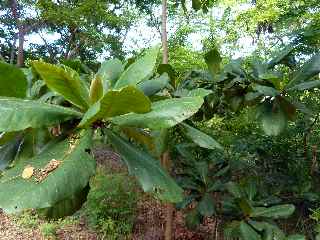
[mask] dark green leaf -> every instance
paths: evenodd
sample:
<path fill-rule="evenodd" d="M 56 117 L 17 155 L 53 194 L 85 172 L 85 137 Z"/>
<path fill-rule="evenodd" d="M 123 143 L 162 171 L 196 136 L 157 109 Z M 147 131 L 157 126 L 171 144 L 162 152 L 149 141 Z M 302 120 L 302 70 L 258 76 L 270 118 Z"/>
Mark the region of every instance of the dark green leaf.
<path fill-rule="evenodd" d="M 148 154 L 144 152 L 110 131 L 108 131 L 107 134 L 108 138 L 116 150 L 122 157 L 128 166 L 130 173 L 136 176 L 142 187 L 146 192 L 152 192 L 156 194 L 161 200 L 172 202 L 181 202 L 183 198 L 183 191 L 175 182 L 166 172 L 160 165 L 160 162 L 153 158 Z"/>
<path fill-rule="evenodd" d="M 310 81 L 301 83 L 294 86 L 286 90 L 289 91 L 297 90 L 301 91 L 315 88 L 320 86 L 320 80 L 316 80 L 314 81 Z"/>
<path fill-rule="evenodd" d="M 63 200 L 69 198 L 86 187 L 90 178 L 95 172 L 95 161 L 85 150 L 91 147 L 92 132 L 83 132 L 78 135 L 79 139 L 74 140 L 68 139 L 52 146 L 39 155 L 29 160 L 19 161 L 11 168 L 3 173 L 3 176 L 0 180 L 0 206 L 5 212 L 10 213 L 19 212 L 25 209 L 39 209 L 51 207 Z M 26 167 L 30 166 L 36 169 L 46 168 L 47 164 L 55 160 L 61 161 L 57 168 L 53 170 L 41 181 L 37 182 L 34 173 L 31 178 L 27 179 L 22 178 L 22 174 Z"/>
<path fill-rule="evenodd" d="M 219 143 L 210 136 L 204 133 L 197 129 L 192 127 L 189 125 L 185 123 L 181 123 L 181 125 L 183 128 L 185 135 L 198 145 L 203 148 L 212 149 L 220 149 L 222 150 L 223 148 Z"/>
<path fill-rule="evenodd" d="M 27 84 L 28 86 L 27 80 L 24 74 L 20 69 L 13 65 L 8 64 L 0 61 L 0 96 L 13 97 L 20 98 L 24 98 L 26 97 L 27 89 Z"/>
<path fill-rule="evenodd" d="M 245 222 L 243 220 L 240 224 L 239 228 L 240 232 L 241 235 L 243 240 L 261 240 L 261 236 L 249 225 Z"/>
<path fill-rule="evenodd" d="M 146 81 L 139 83 L 137 87 L 147 96 L 151 96 L 155 94 L 160 91 L 167 86 L 169 82 L 169 78 L 166 72 L 159 77 Z"/>
<path fill-rule="evenodd" d="M 254 208 L 253 213 L 252 211 L 251 217 L 264 217 L 277 219 L 280 218 L 286 218 L 290 216 L 294 211 L 295 209 L 294 205 L 290 204 L 283 204 L 285 205 L 281 205 L 269 207 L 258 207 Z"/>
<path fill-rule="evenodd" d="M 215 212 L 215 208 L 214 203 L 212 196 L 208 193 L 206 193 L 202 198 L 197 207 L 199 212 L 202 216 L 206 216 L 208 217 L 212 216 Z"/>

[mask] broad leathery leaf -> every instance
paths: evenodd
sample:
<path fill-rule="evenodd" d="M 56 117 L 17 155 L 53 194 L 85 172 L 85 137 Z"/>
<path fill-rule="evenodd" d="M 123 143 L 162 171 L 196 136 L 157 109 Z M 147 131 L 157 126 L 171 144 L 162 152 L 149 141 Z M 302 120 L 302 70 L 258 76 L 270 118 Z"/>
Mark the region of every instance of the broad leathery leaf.
<path fill-rule="evenodd" d="M 205 60 L 212 75 L 215 76 L 220 72 L 220 65 L 222 61 L 222 59 L 218 50 L 216 48 L 214 49 L 205 54 Z"/>
<path fill-rule="evenodd" d="M 252 211 L 251 217 L 264 217 L 277 219 L 280 218 L 286 218 L 290 216 L 295 210 L 295 209 L 294 205 L 290 204 L 283 204 L 285 205 L 281 205 L 269 207 L 258 207 L 254 208 L 253 213 Z"/>
<path fill-rule="evenodd" d="M 40 154 L 33 158 L 26 160 L 17 162 L 13 168 L 3 172 L 3 176 L 0 180 L 0 207 L 7 213 L 12 213 L 19 212 L 26 209 L 41 209 L 51 207 L 65 199 L 70 198 L 86 187 L 90 178 L 95 172 L 95 160 L 85 151 L 92 146 L 92 131 L 83 131 L 71 139 L 67 139 L 50 147 Z M 43 168 L 54 159 L 61 161 L 58 167 L 49 173 L 41 182 L 37 182 L 35 176 L 28 179 L 22 179 L 21 174 L 27 165 L 31 166 L 37 169 Z"/>
<path fill-rule="evenodd" d="M 189 125 L 185 123 L 181 123 L 181 125 L 183 129 L 185 135 L 198 145 L 203 148 L 210 149 L 220 149 L 222 150 L 223 148 L 219 143 L 210 136 L 204 133 L 197 129 L 192 127 Z"/>
<path fill-rule="evenodd" d="M 157 73 L 161 75 L 165 73 L 167 73 L 170 79 L 170 81 L 171 85 L 175 88 L 176 86 L 177 74 L 174 69 L 170 64 L 160 64 L 157 69 Z"/>
<path fill-rule="evenodd" d="M 104 92 L 105 92 L 111 89 L 114 85 L 116 81 L 120 76 L 123 71 L 124 71 L 124 67 L 122 63 L 119 59 L 113 59 L 105 61 L 101 64 L 101 65 L 96 75 L 97 78 L 98 76 L 101 80 L 103 84 L 103 86 Z"/>
<path fill-rule="evenodd" d="M 297 90 L 301 91 L 311 89 L 318 87 L 320 87 L 320 80 L 316 80 L 314 81 L 310 81 L 301 83 L 294 86 L 286 90 L 289 91 Z"/>
<path fill-rule="evenodd" d="M 135 62 L 128 67 L 121 75 L 117 81 L 114 86 L 114 89 L 119 89 L 129 85 L 135 85 L 147 79 L 153 75 L 160 47 L 158 45 L 148 50 L 147 50 L 145 54 Z"/>
<path fill-rule="evenodd" d="M 199 97 L 186 97 L 184 98 L 176 98 L 164 100 L 152 103 L 151 110 L 150 112 L 144 114 L 140 114 L 130 113 L 125 115 L 112 118 L 111 120 L 114 124 L 127 126 L 146 127 L 155 130 L 160 130 L 166 128 L 170 128 L 187 119 L 196 113 L 199 109 L 203 103 L 203 99 Z"/>
<path fill-rule="evenodd" d="M 212 90 L 205 89 L 203 88 L 199 88 L 191 90 L 186 89 L 182 88 L 184 89 L 178 89 L 174 94 L 175 96 L 182 97 L 197 97 L 195 96 L 201 97 L 203 98 L 212 93 Z"/>
<path fill-rule="evenodd" d="M 155 144 L 152 137 L 149 132 L 148 132 L 143 129 L 129 127 L 129 128 L 124 127 L 124 128 L 121 129 L 124 134 L 130 139 L 132 139 L 136 142 L 141 144 L 147 147 L 147 148 L 150 152 L 154 152 L 155 150 Z"/>
<path fill-rule="evenodd" d="M 230 194 L 231 194 L 236 198 L 241 198 L 243 195 L 243 193 L 241 189 L 237 183 L 233 182 L 229 182 L 225 185 L 226 187 L 226 188 Z"/>
<path fill-rule="evenodd" d="M 257 84 L 253 84 L 252 87 L 252 89 L 266 96 L 270 96 L 274 97 L 280 95 L 280 94 L 275 88 L 267 86 L 265 86 Z"/>
<path fill-rule="evenodd" d="M 136 88 L 132 86 L 128 86 L 120 90 L 113 90 L 109 91 L 104 95 L 102 99 L 90 107 L 79 124 L 79 127 L 87 126 L 96 121 L 112 117 L 121 115 L 132 112 L 139 113 L 145 113 L 151 111 L 151 102 L 141 91 Z"/>
<path fill-rule="evenodd" d="M 28 83 L 24 73 L 20 69 L 13 65 L 5 63 L 0 61 L 0 96 L 12 97 L 21 98 L 26 98 Z"/>
<path fill-rule="evenodd" d="M 215 208 L 213 199 L 210 193 L 206 193 L 202 198 L 199 203 L 197 208 L 199 212 L 202 216 L 206 216 L 208 217 L 212 216 L 215 212 Z"/>
<path fill-rule="evenodd" d="M 257 112 L 257 117 L 260 122 L 261 122 L 261 126 L 264 131 L 267 135 L 274 136 L 278 135 L 279 134 L 286 128 L 288 121 L 286 115 L 283 111 L 278 104 L 275 103 L 265 102 L 258 107 Z M 273 105 L 276 104 L 275 106 Z"/>
<path fill-rule="evenodd" d="M 21 143 L 21 139 L 20 137 L 16 137 L 16 138 L 5 144 L 1 146 L 0 147 L 0 171 L 4 170 L 5 168 L 9 166 L 9 164 L 13 161 L 16 156 L 19 149 Z"/>
<path fill-rule="evenodd" d="M 54 219 L 59 219 L 65 216 L 69 216 L 73 214 L 80 209 L 87 200 L 87 196 L 89 192 L 90 188 L 88 184 L 85 188 L 76 193 L 70 197 L 62 200 L 57 203 L 53 206 L 49 208 L 41 209 L 37 212 L 41 215 L 44 215 L 49 218 Z"/>
<path fill-rule="evenodd" d="M 84 82 L 80 78 L 79 74 L 74 70 L 66 66 L 60 66 L 54 65 L 39 61 L 33 61 L 32 64 L 41 77 L 46 83 L 51 90 L 60 94 L 67 100 L 73 104 L 81 109 L 87 109 L 89 106 L 89 92 Z"/>
<path fill-rule="evenodd" d="M 292 88 L 293 86 L 302 82 L 304 82 L 310 79 L 316 75 L 320 72 L 320 54 L 316 54 L 308 61 L 302 66 L 300 70 L 295 73 L 291 81 L 286 85 L 286 89 Z"/>
<path fill-rule="evenodd" d="M 165 73 L 160 76 L 160 77 L 142 82 L 137 85 L 138 89 L 139 89 L 147 96 L 151 96 L 155 94 L 165 88 L 168 84 L 170 79 L 167 73 Z"/>
<path fill-rule="evenodd" d="M 102 81 L 99 75 L 96 75 L 91 82 L 90 88 L 90 92 L 89 95 L 91 104 L 93 104 L 100 100 L 103 97 L 104 93 L 103 93 L 104 91 Z"/>
<path fill-rule="evenodd" d="M 243 240 L 260 240 L 262 239 L 260 235 L 249 225 L 246 222 L 242 221 L 241 222 L 239 226 L 239 229 L 241 236 Z"/>
<path fill-rule="evenodd" d="M 50 104 L 43 103 L 36 101 L 30 100 L 26 100 L 11 98 L 0 98 L 0 132 L 5 132 L 18 131 L 23 130 L 30 127 L 33 128 L 38 128 L 46 126 L 52 126 L 70 119 L 74 118 L 78 118 L 82 116 L 82 114 L 72 109 Z"/>
<path fill-rule="evenodd" d="M 283 61 L 284 59 L 290 55 L 294 48 L 294 46 L 290 44 L 290 45 L 287 46 L 278 53 L 277 56 L 274 57 L 268 64 L 268 68 L 272 68 Z"/>
<path fill-rule="evenodd" d="M 142 186 L 143 190 L 147 192 L 151 192 L 155 193 L 157 197 L 164 201 L 175 202 L 173 203 L 181 202 L 183 198 L 183 191 L 175 182 L 166 172 L 160 165 L 160 162 L 138 148 L 132 145 L 121 137 L 110 131 L 107 131 L 108 138 L 115 149 L 122 157 L 128 166 L 129 170 L 131 174 L 135 175 Z"/>

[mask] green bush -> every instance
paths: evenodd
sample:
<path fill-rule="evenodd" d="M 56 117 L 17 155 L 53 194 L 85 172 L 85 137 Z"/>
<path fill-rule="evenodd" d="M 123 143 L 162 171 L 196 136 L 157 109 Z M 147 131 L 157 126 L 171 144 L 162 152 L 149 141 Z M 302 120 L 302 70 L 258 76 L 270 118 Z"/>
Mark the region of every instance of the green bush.
<path fill-rule="evenodd" d="M 126 239 L 127 237 L 132 231 L 133 224 L 138 196 L 137 188 L 135 182 L 125 174 L 106 175 L 99 170 L 94 179 L 90 182 L 91 188 L 84 209 L 85 214 L 91 227 L 99 231 L 108 239 Z"/>

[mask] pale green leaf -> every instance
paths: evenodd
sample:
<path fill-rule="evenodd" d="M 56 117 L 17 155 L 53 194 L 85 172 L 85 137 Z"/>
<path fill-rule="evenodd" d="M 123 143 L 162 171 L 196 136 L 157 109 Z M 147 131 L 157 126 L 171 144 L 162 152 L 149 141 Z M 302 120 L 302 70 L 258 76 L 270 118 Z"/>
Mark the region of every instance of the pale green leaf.
<path fill-rule="evenodd" d="M 39 61 L 34 61 L 32 64 L 41 77 L 46 83 L 51 90 L 60 94 L 67 100 L 72 103 L 76 106 L 82 109 L 87 109 L 89 105 L 89 92 L 85 84 L 80 78 L 79 74 L 74 70 L 66 66 L 59 66 L 46 63 Z"/>
<path fill-rule="evenodd" d="M 126 86 L 131 85 L 135 85 L 147 79 L 152 76 L 156 65 L 156 62 L 159 51 L 159 47 L 158 45 L 146 51 L 146 53 L 140 58 L 132 64 L 122 73 L 120 77 L 115 84 L 114 89 L 119 89 Z"/>
<path fill-rule="evenodd" d="M 50 126 L 58 124 L 61 122 L 74 118 L 78 118 L 82 116 L 82 114 L 74 110 L 67 108 L 55 105 L 50 104 L 42 103 L 38 101 L 17 99 L 13 98 L 0 98 L 0 132 L 7 132 L 23 130 L 30 127 L 33 128 L 39 128 L 45 126 Z"/>

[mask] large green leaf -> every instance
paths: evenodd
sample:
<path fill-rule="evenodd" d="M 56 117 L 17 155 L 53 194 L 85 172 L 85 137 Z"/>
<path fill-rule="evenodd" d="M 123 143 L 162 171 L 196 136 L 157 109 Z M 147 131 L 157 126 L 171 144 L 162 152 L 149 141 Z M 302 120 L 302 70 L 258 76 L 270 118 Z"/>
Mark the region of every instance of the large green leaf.
<path fill-rule="evenodd" d="M 214 49 L 205 54 L 205 60 L 211 73 L 214 77 L 219 73 L 220 69 L 220 65 L 222 61 L 222 59 L 218 50 L 216 48 Z"/>
<path fill-rule="evenodd" d="M 140 58 L 135 62 L 128 67 L 121 75 L 120 77 L 115 84 L 114 89 L 119 89 L 128 85 L 135 85 L 147 79 L 152 76 L 156 63 L 157 58 L 159 51 L 159 47 L 158 45 L 150 49 Z"/>
<path fill-rule="evenodd" d="M 103 84 L 101 78 L 99 76 L 95 76 L 95 77 L 96 78 L 92 79 L 90 87 L 90 93 L 89 95 L 91 104 L 93 104 L 95 103 L 103 97 L 103 91 L 104 93 Z"/>
<path fill-rule="evenodd" d="M 114 59 L 103 62 L 100 67 L 100 68 L 97 73 L 96 76 L 99 76 L 103 84 L 103 87 L 105 92 L 109 90 L 113 87 L 116 81 L 120 76 L 123 71 L 124 71 L 124 67 L 122 63 L 119 59 Z"/>
<path fill-rule="evenodd" d="M 257 118 L 260 120 L 262 128 L 266 134 L 271 136 L 276 135 L 277 135 L 285 129 L 287 125 L 288 120 L 286 114 L 279 105 L 275 103 L 266 102 L 264 103 L 258 107 L 257 112 Z"/>
<path fill-rule="evenodd" d="M 287 46 L 278 53 L 268 64 L 268 68 L 272 68 L 276 65 L 280 63 L 286 58 L 290 55 L 294 48 L 294 46 L 293 45 L 289 45 Z"/>
<path fill-rule="evenodd" d="M 185 123 L 181 123 L 181 125 L 183 128 L 185 135 L 198 145 L 203 148 L 212 149 L 223 149 L 223 147 L 215 140 L 210 136 L 204 133 L 197 129 L 192 127 L 189 125 Z"/>
<path fill-rule="evenodd" d="M 254 90 L 266 96 L 270 96 L 274 97 L 275 96 L 280 95 L 280 94 L 275 88 L 267 86 L 265 86 L 257 84 L 253 84 L 252 86 L 253 90 Z"/>
<path fill-rule="evenodd" d="M 33 128 L 39 128 L 45 126 L 51 126 L 70 119 L 76 117 L 81 117 L 82 114 L 74 110 L 55 105 L 43 103 L 37 101 L 29 100 L 24 100 L 12 98 L 0 98 L 0 132 L 6 132 L 17 131 L 25 129 L 30 127 Z"/>
<path fill-rule="evenodd" d="M 186 89 L 182 88 L 183 89 L 177 89 L 179 90 L 175 91 L 174 95 L 180 97 L 197 97 L 195 96 L 201 97 L 203 98 L 212 93 L 212 90 L 210 90 L 202 88 L 198 88 L 191 90 Z"/>
<path fill-rule="evenodd" d="M 26 97 L 28 83 L 26 78 L 24 74 L 20 69 L 13 65 L 8 64 L 0 61 L 0 96 L 13 97 L 22 98 Z"/>
<path fill-rule="evenodd" d="M 249 225 L 246 222 L 242 221 L 239 226 L 240 233 L 242 237 L 243 240 L 261 240 L 261 236 Z"/>
<path fill-rule="evenodd" d="M 281 218 L 286 218 L 290 216 L 293 213 L 295 209 L 294 205 L 290 204 L 283 204 L 285 205 L 281 205 L 269 207 L 258 207 L 254 208 L 252 213 L 251 216 L 252 217 L 259 217 L 276 218 L 274 219 Z"/>
<path fill-rule="evenodd" d="M 89 125 L 97 120 L 103 119 L 125 114 L 130 112 L 141 113 L 145 113 L 151 111 L 151 103 L 149 99 L 142 92 L 136 88 L 132 86 L 128 86 L 120 90 L 112 90 L 107 92 L 102 99 L 89 108 L 89 109 L 85 114 L 82 120 L 79 125 L 80 127 Z"/>
<path fill-rule="evenodd" d="M 307 62 L 302 66 L 300 70 L 295 73 L 291 81 L 287 84 L 286 89 L 288 89 L 299 83 L 304 82 L 310 79 L 316 75 L 320 72 L 320 54 L 316 54 Z"/>
<path fill-rule="evenodd" d="M 142 187 L 146 193 L 150 191 L 156 194 L 160 199 L 164 201 L 175 202 L 181 202 L 183 198 L 183 191 L 175 182 L 166 172 L 160 165 L 160 162 L 153 158 L 148 154 L 144 152 L 110 131 L 108 131 L 107 134 L 108 138 L 116 150 L 122 157 L 128 166 L 130 173 L 136 176 Z"/>
<path fill-rule="evenodd" d="M 167 86 L 169 82 L 169 77 L 167 73 L 165 73 L 160 76 L 160 77 L 146 81 L 141 82 L 137 87 L 147 96 L 151 96 L 158 92 Z"/>
<path fill-rule="evenodd" d="M 198 209 L 199 213 L 204 216 L 210 217 L 211 216 L 215 213 L 215 208 L 213 199 L 210 193 L 206 193 L 202 198 L 200 202 L 199 201 Z"/>
<path fill-rule="evenodd" d="M 65 199 L 70 198 L 87 186 L 89 179 L 95 172 L 95 161 L 86 151 L 91 145 L 92 132 L 82 132 L 70 139 L 65 140 L 48 148 L 41 154 L 31 159 L 17 162 L 14 167 L 4 172 L 2 178 L 0 178 L 0 206 L 5 212 L 10 213 L 18 212 L 27 209 L 39 209 L 51 207 Z M 35 168 L 34 173 L 37 172 L 36 169 L 44 169 L 53 159 L 61 161 L 57 168 L 53 170 L 41 181 L 36 181 L 35 173 L 29 178 L 22 178 L 22 174 L 28 166 Z"/>
<path fill-rule="evenodd" d="M 116 124 L 121 125 L 130 126 L 147 127 L 155 130 L 159 130 L 172 127 L 183 121 L 187 119 L 196 113 L 203 103 L 203 99 L 200 97 L 186 97 L 184 98 L 177 98 L 169 99 L 152 103 L 152 111 L 142 114 L 131 113 L 124 115 L 112 118 L 111 121 Z"/>
<path fill-rule="evenodd" d="M 74 70 L 68 67 L 64 66 L 59 66 L 46 63 L 39 61 L 33 61 L 33 66 L 47 85 L 51 90 L 60 94 L 67 100 L 82 109 L 87 109 L 89 105 L 89 92 L 85 84 L 80 78 L 79 74 Z"/>

